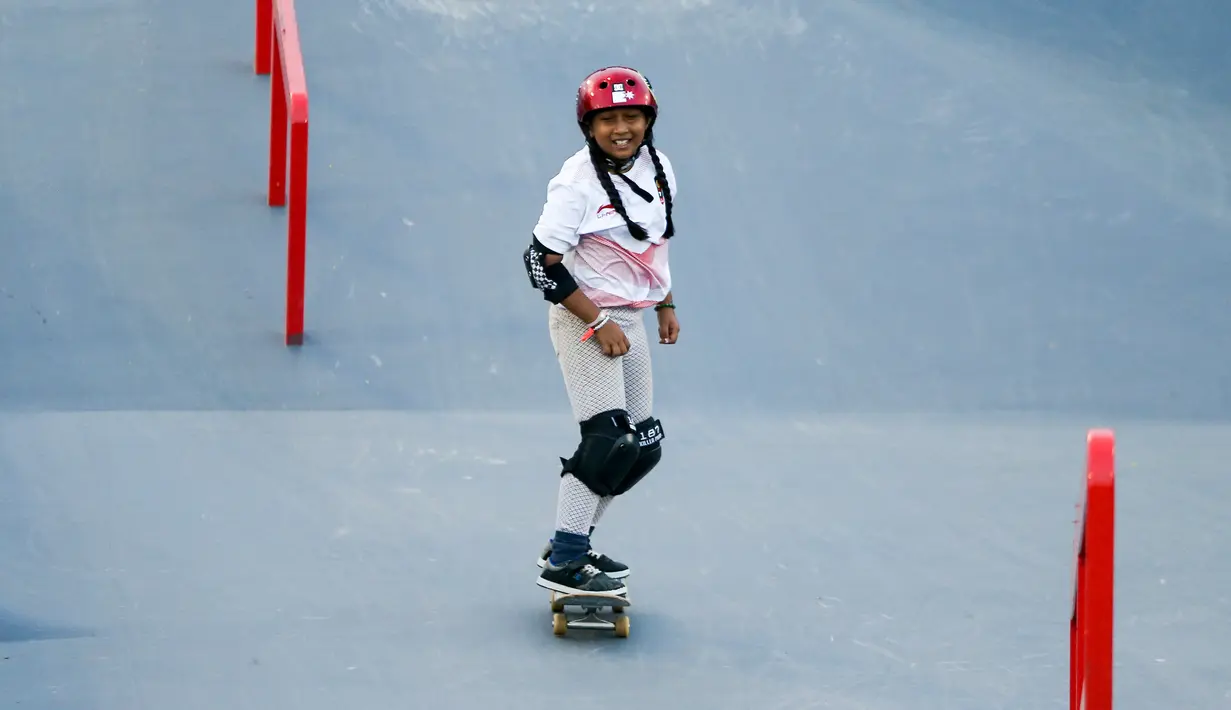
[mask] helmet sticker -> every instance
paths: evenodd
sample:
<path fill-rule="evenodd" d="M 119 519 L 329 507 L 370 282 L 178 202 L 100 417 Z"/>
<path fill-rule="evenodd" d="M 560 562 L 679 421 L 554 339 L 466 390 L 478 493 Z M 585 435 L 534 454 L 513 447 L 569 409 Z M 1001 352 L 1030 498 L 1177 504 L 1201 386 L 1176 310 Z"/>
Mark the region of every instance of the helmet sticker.
<path fill-rule="evenodd" d="M 612 99 L 613 103 L 625 103 L 634 99 L 636 95 L 631 91 L 626 91 L 623 83 L 614 83 L 612 86 Z"/>

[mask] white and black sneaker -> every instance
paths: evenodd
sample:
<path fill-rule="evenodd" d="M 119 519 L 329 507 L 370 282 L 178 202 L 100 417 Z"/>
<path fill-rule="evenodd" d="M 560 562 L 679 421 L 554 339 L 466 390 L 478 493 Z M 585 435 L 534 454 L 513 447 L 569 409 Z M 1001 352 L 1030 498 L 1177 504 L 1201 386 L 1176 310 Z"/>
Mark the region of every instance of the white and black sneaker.
<path fill-rule="evenodd" d="M 627 587 L 621 582 L 614 580 L 588 561 L 588 556 L 583 556 L 559 566 L 553 565 L 548 559 L 543 562 L 543 571 L 536 582 L 539 586 L 565 594 L 571 594 L 589 592 L 597 594 L 616 595 L 623 595 L 627 593 Z"/>
<path fill-rule="evenodd" d="M 628 566 L 592 549 L 588 549 L 583 558 L 589 564 L 601 571 L 612 579 L 622 579 L 630 575 L 630 570 Z M 537 563 L 540 568 L 544 567 L 552 552 L 552 545 L 549 540 L 541 553 Z"/>

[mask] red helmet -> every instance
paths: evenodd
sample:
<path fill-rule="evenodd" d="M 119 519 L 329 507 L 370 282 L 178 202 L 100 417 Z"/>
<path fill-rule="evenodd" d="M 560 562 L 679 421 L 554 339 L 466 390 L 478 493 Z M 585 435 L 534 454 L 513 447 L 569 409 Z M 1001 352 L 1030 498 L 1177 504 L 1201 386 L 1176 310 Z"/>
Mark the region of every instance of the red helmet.
<path fill-rule="evenodd" d="M 595 71 L 584 80 L 578 90 L 576 105 L 577 121 L 584 124 L 590 114 L 600 110 L 621 107 L 640 107 L 647 110 L 652 124 L 657 115 L 658 105 L 649 81 L 639 72 L 630 68 L 619 66 L 614 66 Z"/>

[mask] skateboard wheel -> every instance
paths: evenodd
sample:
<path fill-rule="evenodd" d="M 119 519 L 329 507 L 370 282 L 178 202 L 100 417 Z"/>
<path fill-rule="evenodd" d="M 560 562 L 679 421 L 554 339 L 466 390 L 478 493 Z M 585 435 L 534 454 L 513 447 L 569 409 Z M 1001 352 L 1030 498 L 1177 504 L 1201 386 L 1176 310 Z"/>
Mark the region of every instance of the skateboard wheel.
<path fill-rule="evenodd" d="M 630 629 L 630 621 L 629 617 L 625 615 L 621 615 L 615 622 L 615 634 L 617 637 L 624 638 L 628 637 Z"/>
<path fill-rule="evenodd" d="M 557 636 L 564 636 L 567 631 L 567 617 L 562 613 L 557 612 L 553 614 L 553 633 Z"/>

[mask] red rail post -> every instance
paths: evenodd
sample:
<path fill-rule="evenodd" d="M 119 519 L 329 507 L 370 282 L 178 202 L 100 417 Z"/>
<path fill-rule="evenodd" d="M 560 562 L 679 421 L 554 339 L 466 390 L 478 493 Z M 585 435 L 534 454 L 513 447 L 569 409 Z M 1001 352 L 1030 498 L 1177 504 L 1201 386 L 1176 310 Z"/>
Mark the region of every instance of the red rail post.
<path fill-rule="evenodd" d="M 255 73 L 259 75 L 269 74 L 271 70 L 271 47 L 273 35 L 273 0 L 256 0 L 256 44 L 254 61 Z"/>
<path fill-rule="evenodd" d="M 1114 471 L 1115 433 L 1107 429 L 1091 429 L 1087 435 L 1087 460 L 1083 508 L 1077 534 L 1075 595 L 1070 627 L 1070 710 L 1112 710 L 1113 697 L 1115 524 L 1115 476 Z"/>
<path fill-rule="evenodd" d="M 284 65 L 281 42 L 276 40 L 272 45 L 272 64 L 277 68 L 273 73 L 270 84 L 270 106 L 268 200 L 269 206 L 284 206 L 286 202 L 287 146 L 288 134 L 288 103 L 285 72 L 281 69 Z"/>
<path fill-rule="evenodd" d="M 270 90 L 270 151 L 268 201 L 269 206 L 287 205 L 288 123 L 290 137 L 289 158 L 290 166 L 285 341 L 287 345 L 301 345 L 303 341 L 308 161 L 309 106 L 305 72 L 293 0 L 258 0 L 257 11 L 258 34 L 257 45 L 257 71 L 261 69 L 260 57 L 267 53 L 272 74 Z M 260 26 L 265 16 L 269 18 L 268 35 L 263 35 Z M 262 49 L 262 36 L 266 36 L 267 51 Z"/>

